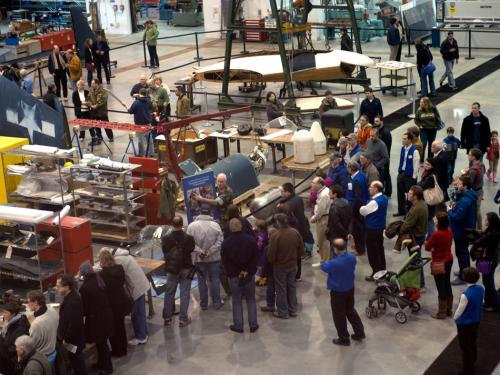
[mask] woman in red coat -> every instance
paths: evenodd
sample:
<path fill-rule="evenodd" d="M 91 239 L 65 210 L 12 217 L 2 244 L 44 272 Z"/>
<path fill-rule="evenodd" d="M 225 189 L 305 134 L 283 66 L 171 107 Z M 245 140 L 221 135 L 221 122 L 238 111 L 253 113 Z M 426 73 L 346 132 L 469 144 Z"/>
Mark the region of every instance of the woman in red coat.
<path fill-rule="evenodd" d="M 453 296 L 450 280 L 450 276 L 453 260 L 451 249 L 453 238 L 451 230 L 449 228 L 449 224 L 448 213 L 441 211 L 436 214 L 434 220 L 437 230 L 435 230 L 425 244 L 426 251 L 432 251 L 432 265 L 436 266 L 444 263 L 444 270 L 436 271 L 433 274 L 438 291 L 439 305 L 439 311 L 431 317 L 438 319 L 444 319 L 452 314 Z"/>

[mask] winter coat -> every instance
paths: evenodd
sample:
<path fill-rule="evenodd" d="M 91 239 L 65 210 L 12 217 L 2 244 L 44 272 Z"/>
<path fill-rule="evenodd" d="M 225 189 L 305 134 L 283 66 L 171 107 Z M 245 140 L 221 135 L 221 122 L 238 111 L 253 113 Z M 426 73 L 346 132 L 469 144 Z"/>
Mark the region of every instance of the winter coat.
<path fill-rule="evenodd" d="M 65 296 L 63 301 L 60 307 L 59 314 L 58 338 L 65 341 L 67 343 L 77 346 L 79 353 L 85 346 L 85 340 L 83 320 L 83 307 L 80 295 L 74 290 Z"/>
<path fill-rule="evenodd" d="M 172 249 L 178 244 L 182 250 L 183 260 L 181 268 L 177 270 L 177 274 L 181 272 L 183 268 L 184 269 L 191 269 L 193 265 L 191 256 L 193 251 L 195 250 L 195 245 L 194 238 L 183 231 L 179 231 L 173 230 L 169 235 L 165 236 L 162 240 L 162 251 L 166 260 L 168 252 Z"/>
<path fill-rule="evenodd" d="M 161 184 L 160 195 L 160 206 L 158 210 L 158 217 L 164 219 L 168 221 L 172 220 L 175 215 L 175 210 L 177 203 L 177 197 L 179 188 L 177 182 L 165 176 Z"/>
<path fill-rule="evenodd" d="M 373 124 L 374 120 L 374 118 L 378 115 L 382 117 L 383 117 L 383 110 L 381 102 L 378 98 L 374 97 L 371 101 L 365 98 L 361 103 L 359 111 L 360 115 L 366 115 L 368 118 L 370 124 Z"/>
<path fill-rule="evenodd" d="M 433 57 L 431 52 L 428 47 L 422 44 L 423 45 L 417 46 L 417 69 L 420 75 L 420 73 L 422 68 L 427 65 L 433 60 Z"/>
<path fill-rule="evenodd" d="M 56 69 L 55 68 L 55 64 L 53 60 L 54 58 L 54 54 L 52 53 L 50 53 L 48 59 L 48 69 L 50 74 L 54 74 Z M 65 55 L 61 52 L 59 52 L 59 54 L 61 57 L 63 61 L 63 64 L 66 65 L 67 64 L 67 60 Z M 66 70 L 66 66 L 64 66 L 64 69 L 61 70 Z"/>
<path fill-rule="evenodd" d="M 428 207 L 424 200 L 417 200 L 411 207 L 405 218 L 403 223 L 400 228 L 400 234 L 409 233 L 416 237 L 420 237 L 425 236 L 427 232 L 428 218 Z"/>
<path fill-rule="evenodd" d="M 470 116 L 465 117 L 462 123 L 460 139 L 462 147 L 465 147 L 468 153 L 470 149 L 474 147 L 474 118 L 471 112 Z M 481 123 L 480 128 L 480 148 L 484 155 L 490 143 L 491 133 L 489 119 L 480 112 L 480 119 Z"/>
<path fill-rule="evenodd" d="M 338 198 L 334 200 L 333 199 L 329 212 L 327 230 L 326 234 L 327 238 L 331 241 L 337 238 L 342 238 L 346 240 L 349 233 L 351 233 L 351 224 L 353 216 L 352 209 L 348 202 L 345 198 Z"/>
<path fill-rule="evenodd" d="M 107 121 L 108 117 L 108 94 L 102 87 L 96 90 L 92 88 L 89 90 L 89 101 L 91 105 L 97 105 L 96 109 L 91 109 L 91 114 L 93 118 Z"/>
<path fill-rule="evenodd" d="M 338 166 L 334 168 L 330 166 L 328 171 L 327 176 L 332 181 L 332 185 L 338 185 L 341 187 L 344 194 L 345 195 L 347 189 L 349 178 L 349 174 L 348 172 L 344 161 L 342 161 Z"/>
<path fill-rule="evenodd" d="M 75 53 L 72 58 L 68 61 L 67 65 L 71 81 L 77 81 L 81 78 L 82 74 L 82 68 L 80 58 Z"/>
<path fill-rule="evenodd" d="M 113 317 L 106 289 L 101 289 L 98 284 L 97 278 L 97 274 L 92 273 L 84 277 L 84 281 L 79 290 L 81 297 L 85 321 L 84 325 L 86 342 L 95 343 L 105 342 L 112 334 L 113 328 Z"/>
<path fill-rule="evenodd" d="M 449 198 L 447 190 L 449 185 L 448 178 L 448 155 L 444 150 L 434 155 L 435 164 L 434 171 L 436 175 L 440 188 L 443 190 L 445 201 L 449 201 Z"/>
<path fill-rule="evenodd" d="M 133 256 L 131 256 L 128 250 L 119 248 L 114 251 L 115 262 L 121 265 L 125 272 L 126 289 L 131 297 L 135 301 L 146 293 L 150 288 L 150 284 L 143 270 L 136 261 Z"/>
<path fill-rule="evenodd" d="M 458 60 L 459 58 L 459 50 L 458 45 L 456 40 L 454 38 L 450 43 L 447 38 L 442 42 L 442 43 L 440 47 L 440 51 L 444 60 L 447 61 L 454 60 Z M 453 53 L 449 50 L 454 49 Z"/>
<path fill-rule="evenodd" d="M 213 220 L 212 216 L 204 215 L 199 215 L 188 227 L 186 233 L 190 235 L 194 238 L 195 246 L 194 254 L 193 258 L 194 262 L 212 262 L 221 260 L 220 251 L 223 240 L 223 233 L 219 224 Z M 198 255 L 206 252 L 208 256 L 203 258 Z"/>
<path fill-rule="evenodd" d="M 325 98 L 323 98 L 319 108 L 319 111 L 320 115 L 329 110 L 337 109 L 338 107 L 336 100 L 334 98 L 330 101 L 329 101 Z"/>
<path fill-rule="evenodd" d="M 22 335 L 29 335 L 29 322 L 24 314 L 18 314 L 12 318 L 11 322 L 8 327 L 6 332 L 0 336 L 0 373 L 4 373 L 8 375 L 13 372 L 17 361 L 17 357 L 15 345 L 15 340 Z M 7 325 L 7 322 L 3 323 Z"/>
<path fill-rule="evenodd" d="M 152 116 L 151 118 L 152 110 L 152 106 L 150 98 L 146 96 L 138 96 L 128 110 L 129 113 L 134 115 L 134 125 L 151 125 L 152 121 Z"/>
<path fill-rule="evenodd" d="M 129 314 L 131 310 L 131 299 L 125 289 L 125 272 L 123 267 L 119 264 L 114 265 L 109 267 L 105 267 L 99 272 L 106 285 L 106 293 L 112 313 L 114 317 L 122 317 Z"/>
<path fill-rule="evenodd" d="M 303 200 L 299 196 L 293 195 L 291 197 L 281 200 L 280 204 L 287 204 L 294 216 L 297 220 L 298 224 L 299 232 L 305 242 L 313 243 L 314 242 L 312 234 L 310 230 L 310 226 L 309 222 L 304 213 L 305 212 Z"/>
<path fill-rule="evenodd" d="M 401 37 L 398 28 L 394 25 L 390 25 L 387 31 L 387 43 L 390 45 L 394 45 L 392 46 L 399 45 L 401 42 Z"/>
<path fill-rule="evenodd" d="M 294 229 L 290 227 L 286 227 L 279 229 L 270 236 L 268 256 L 268 261 L 273 265 L 274 269 L 289 270 L 292 268 L 297 266 L 297 261 L 304 253 L 304 243 L 299 233 Z"/>
<path fill-rule="evenodd" d="M 153 24 L 152 26 L 147 27 L 143 35 L 143 39 L 146 40 L 148 46 L 156 46 L 157 44 L 157 40 L 159 33 L 157 26 Z"/>
<path fill-rule="evenodd" d="M 430 111 L 425 110 L 419 107 L 416 112 L 415 119 L 415 123 L 419 128 L 430 129 L 438 129 L 440 124 L 440 115 L 436 107 L 432 107 Z"/>
<path fill-rule="evenodd" d="M 241 231 L 237 232 L 232 232 L 223 242 L 221 248 L 221 258 L 228 277 L 237 277 L 241 271 L 247 272 L 251 275 L 255 275 L 257 268 L 257 263 L 260 255 L 255 237 Z"/>
<path fill-rule="evenodd" d="M 284 112 L 284 107 L 282 103 L 278 100 L 277 100 L 273 103 L 269 102 L 268 104 L 267 102 L 267 110 L 266 108 L 268 122 L 280 117 L 283 116 Z"/>
<path fill-rule="evenodd" d="M 102 42 L 97 42 L 93 44 L 93 52 L 94 60 L 105 64 L 109 63 L 110 58 L 109 55 L 110 48 L 107 42 L 105 41 L 100 41 Z M 105 53 L 101 55 L 101 54 L 97 52 L 103 52 Z"/>
<path fill-rule="evenodd" d="M 52 375 L 52 369 L 48 361 L 46 356 L 36 351 L 30 353 L 18 363 L 18 370 L 17 374 L 22 375 Z"/>
<path fill-rule="evenodd" d="M 185 95 L 179 96 L 176 105 L 176 116 L 180 118 L 187 117 L 191 116 L 192 113 L 191 110 L 189 98 Z"/>
<path fill-rule="evenodd" d="M 457 194 L 457 199 L 455 205 L 448 212 L 449 219 L 454 238 L 466 241 L 465 229 L 475 228 L 477 219 L 477 194 L 473 189 L 469 189 L 464 192 Z"/>
<path fill-rule="evenodd" d="M 76 118 L 88 118 L 89 112 L 87 107 L 82 107 L 82 104 L 78 90 L 77 90 L 72 93 L 72 98 L 73 106 L 75 107 L 74 110 Z M 87 101 L 89 96 L 89 91 L 85 89 L 84 90 L 84 96 Z"/>
<path fill-rule="evenodd" d="M 369 160 L 367 160 L 367 163 L 363 166 L 361 166 L 361 170 L 365 175 L 367 180 L 368 186 L 373 182 L 375 181 L 379 181 L 380 179 L 380 175 L 378 170 L 374 164 Z"/>

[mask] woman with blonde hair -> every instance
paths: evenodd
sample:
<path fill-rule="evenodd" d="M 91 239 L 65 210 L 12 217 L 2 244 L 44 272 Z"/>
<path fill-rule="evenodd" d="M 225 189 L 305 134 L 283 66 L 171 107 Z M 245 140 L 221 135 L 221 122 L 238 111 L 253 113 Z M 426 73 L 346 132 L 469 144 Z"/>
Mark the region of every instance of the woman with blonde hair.
<path fill-rule="evenodd" d="M 123 267 L 115 262 L 113 255 L 108 250 L 102 250 L 99 255 L 99 260 L 102 270 L 100 274 L 106 285 L 106 291 L 112 312 L 114 325 L 113 329 L 113 333 L 109 340 L 112 348 L 111 355 L 117 357 L 125 356 L 127 353 L 127 337 L 124 320 L 125 316 L 131 313 L 132 301 L 125 289 L 125 273 Z"/>
<path fill-rule="evenodd" d="M 429 98 L 424 96 L 420 100 L 420 105 L 416 112 L 415 119 L 415 124 L 419 127 L 420 131 L 420 138 L 422 142 L 424 155 L 420 155 L 422 160 L 425 156 L 425 150 L 428 144 L 428 157 L 432 157 L 431 147 L 432 143 L 436 138 L 437 130 L 439 129 L 441 121 L 440 115 L 437 109 L 431 102 Z"/>

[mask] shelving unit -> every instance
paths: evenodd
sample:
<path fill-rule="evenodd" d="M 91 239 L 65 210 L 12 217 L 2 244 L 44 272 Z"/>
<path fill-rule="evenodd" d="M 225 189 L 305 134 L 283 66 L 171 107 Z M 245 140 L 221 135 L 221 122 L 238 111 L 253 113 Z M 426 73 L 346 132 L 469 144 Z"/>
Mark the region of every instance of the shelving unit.
<path fill-rule="evenodd" d="M 114 242 L 134 242 L 141 228 L 145 223 L 146 217 L 140 215 L 137 211 L 145 208 L 143 201 L 145 194 L 131 188 L 136 183 L 142 178 L 132 176 L 132 171 L 140 167 L 140 165 L 130 164 L 130 168 L 122 171 L 115 171 L 86 166 L 74 166 L 70 168 L 74 188 L 72 193 L 79 197 L 75 207 L 75 214 L 79 217 L 89 219 L 92 226 L 91 230 L 93 238 Z"/>
<path fill-rule="evenodd" d="M 59 225 L 51 227 L 58 229 L 49 232 L 40 228 L 40 224 L 52 220 L 58 214 L 51 211 L 40 210 L 0 205 L 0 279 L 1 291 L 5 291 L 15 284 L 18 290 L 22 284 L 21 289 L 46 289 L 49 283 L 55 285 L 56 278 L 65 272 L 64 253 L 63 249 L 61 229 Z M 58 250 L 54 250 L 54 245 L 59 243 Z"/>
<path fill-rule="evenodd" d="M 44 197 L 38 193 L 33 195 L 25 194 L 20 194 L 17 190 L 9 192 L 8 199 L 9 202 L 25 205 L 31 208 L 58 210 L 67 204 L 74 204 L 74 200 L 79 198 L 70 192 L 69 189 L 70 184 L 69 180 L 70 174 L 68 169 L 63 167 L 64 163 L 69 160 L 73 162 L 79 159 L 75 153 L 66 156 L 62 156 L 53 154 L 45 154 L 30 152 L 19 147 L 1 153 L 2 164 L 3 168 L 2 172 L 6 186 L 16 186 L 21 182 L 23 178 L 29 178 L 40 181 L 41 186 L 43 190 L 43 181 L 52 182 L 54 179 L 58 181 L 57 191 L 51 190 L 55 195 L 52 197 Z M 9 170 L 8 166 L 13 164 L 7 162 L 12 156 L 16 157 L 16 164 L 34 163 L 36 167 L 26 173 Z"/>

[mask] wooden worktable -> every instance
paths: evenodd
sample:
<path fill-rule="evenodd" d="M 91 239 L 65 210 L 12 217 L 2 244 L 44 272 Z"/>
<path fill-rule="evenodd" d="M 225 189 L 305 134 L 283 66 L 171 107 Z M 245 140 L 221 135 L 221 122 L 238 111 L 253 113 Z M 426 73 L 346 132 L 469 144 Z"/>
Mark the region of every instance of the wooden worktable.
<path fill-rule="evenodd" d="M 295 174 L 297 171 L 312 172 L 319 168 L 320 169 L 327 167 L 330 163 L 330 156 L 328 152 L 322 155 L 315 155 L 314 161 L 310 163 L 295 163 L 293 155 L 283 159 L 281 162 L 284 169 L 289 169 L 292 173 L 292 183 L 295 187 Z"/>
<path fill-rule="evenodd" d="M 135 257 L 136 261 L 142 269 L 151 284 L 152 288 L 155 288 L 153 277 L 154 273 L 160 269 L 164 268 L 165 262 L 164 260 L 146 258 L 142 257 Z M 150 318 L 155 314 L 154 309 L 151 290 L 150 288 L 147 293 L 149 312 L 148 317 Z"/>

